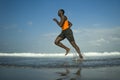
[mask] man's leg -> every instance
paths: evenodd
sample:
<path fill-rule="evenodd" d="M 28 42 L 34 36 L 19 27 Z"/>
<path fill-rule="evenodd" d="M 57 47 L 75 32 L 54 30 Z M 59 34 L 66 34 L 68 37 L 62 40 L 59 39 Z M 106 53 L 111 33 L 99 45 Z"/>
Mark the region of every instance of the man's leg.
<path fill-rule="evenodd" d="M 71 44 L 75 49 L 79 55 L 80 58 L 84 58 L 83 57 L 78 46 L 76 45 L 75 41 L 70 41 Z"/>
<path fill-rule="evenodd" d="M 58 36 L 55 41 L 55 44 L 60 47 L 65 49 L 66 50 L 66 54 L 65 54 L 66 56 L 69 52 L 71 50 L 60 42 L 61 41 L 64 39 Z"/>

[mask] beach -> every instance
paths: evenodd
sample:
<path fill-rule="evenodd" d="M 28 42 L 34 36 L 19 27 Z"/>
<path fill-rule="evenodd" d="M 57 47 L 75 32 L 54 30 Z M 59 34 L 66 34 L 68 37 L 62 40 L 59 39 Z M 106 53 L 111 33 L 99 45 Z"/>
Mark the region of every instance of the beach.
<path fill-rule="evenodd" d="M 0 80 L 120 80 L 120 54 L 118 53 L 84 53 L 84 60 L 80 61 L 76 61 L 77 57 L 71 54 L 71 55 L 65 57 L 64 54 L 64 53 L 55 54 L 45 53 L 46 54 L 38 53 L 40 54 L 32 53 L 12 53 L 6 54 L 1 53 L 0 60 Z"/>
<path fill-rule="evenodd" d="M 0 67 L 0 80 L 120 80 L 120 75 L 119 77 L 120 71 L 120 66 L 113 66 L 111 67 L 105 67 L 89 68 L 79 68 L 81 67 L 77 68 L 32 68 L 16 67 Z"/>

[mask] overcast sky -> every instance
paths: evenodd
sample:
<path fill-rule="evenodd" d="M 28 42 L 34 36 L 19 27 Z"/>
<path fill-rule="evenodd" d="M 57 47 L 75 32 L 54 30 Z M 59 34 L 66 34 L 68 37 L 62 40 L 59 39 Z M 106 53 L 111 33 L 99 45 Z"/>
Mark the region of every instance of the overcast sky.
<path fill-rule="evenodd" d="M 0 0 L 0 52 L 51 52 L 56 52 L 54 53 L 60 52 L 64 52 L 64 50 L 54 45 L 54 41 L 56 37 L 60 34 L 61 30 L 57 25 L 52 19 L 55 17 L 59 20 L 59 18 L 57 15 L 57 11 L 61 8 L 65 10 L 65 14 L 72 23 L 73 24 L 72 28 L 76 42 L 79 46 L 80 47 L 82 52 L 98 52 L 102 51 L 103 52 L 107 52 L 120 51 L 120 0 Z M 67 40 L 63 40 L 65 41 L 62 41 L 65 45 L 71 48 L 71 52 L 74 51 L 74 50 Z"/>

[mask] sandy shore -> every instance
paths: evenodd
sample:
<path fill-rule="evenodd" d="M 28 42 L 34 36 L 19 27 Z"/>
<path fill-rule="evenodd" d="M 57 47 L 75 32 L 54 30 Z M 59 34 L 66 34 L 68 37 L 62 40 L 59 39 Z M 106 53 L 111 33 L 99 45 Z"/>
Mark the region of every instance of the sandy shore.
<path fill-rule="evenodd" d="M 109 67 L 93 68 L 28 68 L 12 67 L 0 67 L 0 80 L 120 80 L 120 68 L 119 66 L 117 67 Z"/>

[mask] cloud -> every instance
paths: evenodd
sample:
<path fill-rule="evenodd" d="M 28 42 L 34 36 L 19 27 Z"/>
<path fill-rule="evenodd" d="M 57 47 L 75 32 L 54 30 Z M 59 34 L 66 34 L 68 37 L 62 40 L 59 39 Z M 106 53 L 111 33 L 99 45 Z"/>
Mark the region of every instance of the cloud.
<path fill-rule="evenodd" d="M 21 33 L 24 31 L 20 29 L 19 28 L 18 32 Z"/>
<path fill-rule="evenodd" d="M 102 27 L 98 27 L 96 28 L 90 27 L 92 28 L 87 28 L 75 29 L 75 30 L 73 29 L 74 34 L 75 32 L 74 36 L 77 44 L 81 46 L 79 47 L 81 47 L 83 51 L 87 51 L 94 50 L 92 51 L 98 50 L 98 51 L 102 50 L 107 51 L 113 51 L 117 50 L 120 51 L 119 49 L 120 47 L 120 34 L 119 30 L 120 32 L 120 28 L 119 26 L 117 27 L 104 27 L 106 28 Z"/>
<path fill-rule="evenodd" d="M 111 37 L 111 40 L 116 41 L 120 41 L 120 37 Z"/>
<path fill-rule="evenodd" d="M 56 33 L 50 32 L 52 33 L 46 33 L 41 36 L 46 37 L 54 37 L 60 34 Z"/>
<path fill-rule="evenodd" d="M 95 27 L 102 25 L 97 23 L 92 25 L 94 26 Z"/>
<path fill-rule="evenodd" d="M 91 45 L 100 46 L 103 44 L 109 44 L 109 41 L 104 39 L 105 38 L 99 38 L 101 39 L 93 40 L 89 41 L 89 42 Z"/>
<path fill-rule="evenodd" d="M 33 24 L 32 20 L 31 22 L 30 20 L 27 24 L 30 26 L 34 25 Z"/>
<path fill-rule="evenodd" d="M 11 29 L 15 29 L 19 26 L 16 24 L 0 24 L 0 29 L 5 29 L 6 30 Z"/>
<path fill-rule="evenodd" d="M 81 32 L 80 29 L 73 29 L 73 31 L 76 35 L 76 33 L 80 33 Z"/>
<path fill-rule="evenodd" d="M 107 43 L 108 45 L 109 41 L 103 38 L 99 38 L 101 39 L 95 41 L 98 43 Z"/>

